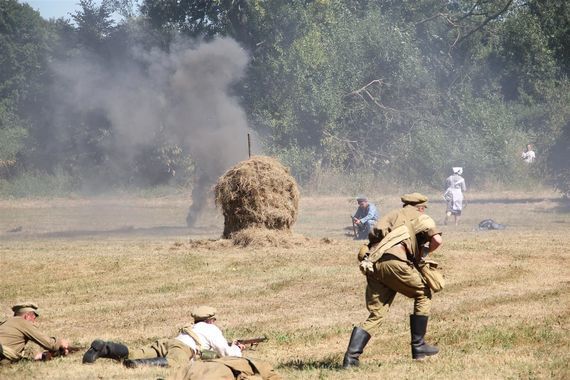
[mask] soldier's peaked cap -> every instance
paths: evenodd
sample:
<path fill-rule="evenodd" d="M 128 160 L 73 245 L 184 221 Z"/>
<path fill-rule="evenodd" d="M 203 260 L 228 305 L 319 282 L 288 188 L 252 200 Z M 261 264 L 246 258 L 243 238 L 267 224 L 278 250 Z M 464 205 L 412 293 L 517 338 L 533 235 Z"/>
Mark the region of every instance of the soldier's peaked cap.
<path fill-rule="evenodd" d="M 38 305 L 32 302 L 24 302 L 17 304 L 12 307 L 14 314 L 19 314 L 27 312 L 34 312 L 38 317 L 40 314 L 39 310 Z"/>
<path fill-rule="evenodd" d="M 358 195 L 356 199 L 357 199 L 357 202 L 366 201 L 368 201 L 368 198 L 364 195 Z"/>
<path fill-rule="evenodd" d="M 193 310 L 191 314 L 195 322 L 203 321 L 214 317 L 216 313 L 216 309 L 212 307 L 208 306 L 199 306 Z"/>
<path fill-rule="evenodd" d="M 414 192 L 416 193 L 405 194 L 401 196 L 401 200 L 404 204 L 405 205 L 422 206 L 427 207 L 428 198 L 424 195 L 420 193 Z"/>

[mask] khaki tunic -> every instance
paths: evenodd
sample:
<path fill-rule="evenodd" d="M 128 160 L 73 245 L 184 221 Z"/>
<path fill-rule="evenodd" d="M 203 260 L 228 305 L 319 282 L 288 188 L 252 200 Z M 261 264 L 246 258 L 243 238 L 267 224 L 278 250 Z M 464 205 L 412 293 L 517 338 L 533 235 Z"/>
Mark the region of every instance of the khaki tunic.
<path fill-rule="evenodd" d="M 22 353 L 27 342 L 31 341 L 37 344 L 47 350 L 56 351 L 60 349 L 60 342 L 54 337 L 49 337 L 44 334 L 31 322 L 20 317 L 11 317 L 0 325 L 0 344 L 2 347 L 2 354 L 0 354 L 0 363 L 14 362 L 23 358 Z"/>
<path fill-rule="evenodd" d="M 144 359 L 160 357 L 167 357 L 169 366 L 175 367 L 187 365 L 194 355 L 194 353 L 192 349 L 178 339 L 161 339 L 148 346 L 141 348 L 129 351 L 128 359 Z"/>
<path fill-rule="evenodd" d="M 367 285 L 365 297 L 369 316 L 362 325 L 363 329 L 370 333 L 380 326 L 397 293 L 401 293 L 405 296 L 414 299 L 414 314 L 428 316 L 430 312 L 432 293 L 414 264 L 419 258 L 412 254 L 412 247 L 420 245 L 430 240 L 432 236 L 441 233 L 436 229 L 431 229 L 409 239 L 405 239 L 395 246 L 387 250 L 378 261 L 374 263 L 374 273 L 367 275 Z M 374 235 L 380 238 L 376 239 L 371 234 L 370 239 L 371 249 L 385 236 L 395 228 L 415 219 L 422 215 L 414 206 L 406 206 L 401 209 L 395 210 L 387 214 L 379 221 L 374 230 Z M 413 243 L 411 239 L 416 239 Z"/>

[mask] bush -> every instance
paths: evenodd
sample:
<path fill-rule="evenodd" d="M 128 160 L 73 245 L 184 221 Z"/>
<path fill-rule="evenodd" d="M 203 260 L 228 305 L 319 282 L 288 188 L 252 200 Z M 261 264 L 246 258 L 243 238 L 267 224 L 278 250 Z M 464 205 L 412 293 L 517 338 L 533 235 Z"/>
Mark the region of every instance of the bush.
<path fill-rule="evenodd" d="M 23 173 L 9 180 L 0 179 L 0 197 L 13 197 L 17 198 L 32 197 L 48 197 L 67 196 L 73 193 L 78 187 L 77 182 L 69 175 L 58 169 L 54 174 L 48 174 L 37 172 L 31 172 Z"/>

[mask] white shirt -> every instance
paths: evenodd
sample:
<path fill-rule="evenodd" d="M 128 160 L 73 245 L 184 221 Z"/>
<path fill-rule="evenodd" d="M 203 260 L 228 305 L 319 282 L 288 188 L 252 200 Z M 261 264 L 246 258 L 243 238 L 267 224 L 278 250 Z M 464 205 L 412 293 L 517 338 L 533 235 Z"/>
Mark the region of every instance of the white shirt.
<path fill-rule="evenodd" d="M 535 152 L 532 150 L 528 150 L 530 151 L 524 152 L 522 153 L 522 157 L 525 162 L 529 163 L 533 163 L 536 157 Z"/>
<path fill-rule="evenodd" d="M 204 322 L 199 322 L 193 325 L 192 330 L 199 338 L 202 345 L 202 349 L 215 351 L 220 357 L 231 356 L 241 357 L 242 353 L 239 347 L 235 345 L 229 345 L 221 330 L 216 325 Z M 196 352 L 198 348 L 195 341 L 187 334 L 181 333 L 175 338 L 178 340 L 189 346 Z"/>

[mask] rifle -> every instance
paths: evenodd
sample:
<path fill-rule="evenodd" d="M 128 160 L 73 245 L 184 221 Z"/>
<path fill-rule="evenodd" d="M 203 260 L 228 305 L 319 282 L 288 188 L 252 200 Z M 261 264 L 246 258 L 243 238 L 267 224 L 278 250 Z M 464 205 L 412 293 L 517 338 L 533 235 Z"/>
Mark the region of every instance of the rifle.
<path fill-rule="evenodd" d="M 251 348 L 257 346 L 259 343 L 264 342 L 268 340 L 268 338 L 264 336 L 255 338 L 247 339 L 236 339 L 237 343 L 244 345 L 249 345 L 250 347 Z"/>
<path fill-rule="evenodd" d="M 86 348 L 82 347 L 81 347 L 72 346 L 67 348 L 67 352 L 66 354 L 64 349 L 60 349 L 55 351 L 46 351 L 42 352 L 41 362 L 42 361 L 49 361 L 56 357 L 62 356 L 66 356 L 73 353 L 86 350 Z"/>
<path fill-rule="evenodd" d="M 359 236 L 357 236 L 357 231 L 354 219 L 354 218 L 351 214 L 352 225 L 354 237 L 355 239 Z"/>

